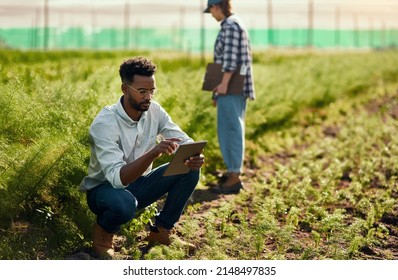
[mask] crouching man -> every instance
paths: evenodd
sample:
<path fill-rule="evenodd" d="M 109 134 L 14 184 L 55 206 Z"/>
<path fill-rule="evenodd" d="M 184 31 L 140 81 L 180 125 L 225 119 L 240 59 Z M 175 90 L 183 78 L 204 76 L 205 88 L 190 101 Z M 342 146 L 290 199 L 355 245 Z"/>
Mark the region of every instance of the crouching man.
<path fill-rule="evenodd" d="M 90 127 L 91 158 L 88 169 L 88 174 L 81 182 L 80 189 L 86 192 L 88 206 L 96 216 L 96 222 L 93 235 L 93 248 L 100 255 L 113 255 L 112 237 L 120 229 L 121 225 L 133 219 L 137 210 L 144 208 L 167 195 L 163 208 L 155 218 L 154 226 L 150 227 L 148 238 L 149 242 L 169 245 L 171 231 L 180 217 L 188 200 L 198 183 L 200 170 L 204 162 L 204 155 L 194 156 L 187 160 L 186 165 L 190 168 L 190 172 L 186 174 L 170 176 L 162 176 L 168 164 L 152 169 L 153 161 L 165 154 L 171 155 L 180 144 L 194 141 L 174 123 L 166 111 L 153 98 L 157 91 L 155 78 L 156 66 L 151 60 L 143 57 L 136 57 L 124 61 L 120 66 L 119 73 L 122 81 L 121 90 L 123 94 L 116 104 L 103 108 L 96 117 Z M 194 249 L 194 244 L 186 243 L 190 250 Z"/>

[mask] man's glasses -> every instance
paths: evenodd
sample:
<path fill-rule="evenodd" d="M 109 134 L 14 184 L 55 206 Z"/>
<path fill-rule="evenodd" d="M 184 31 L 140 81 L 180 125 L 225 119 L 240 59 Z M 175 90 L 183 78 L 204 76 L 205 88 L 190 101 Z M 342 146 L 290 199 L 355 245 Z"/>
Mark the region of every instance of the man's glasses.
<path fill-rule="evenodd" d="M 139 93 L 140 95 L 144 97 L 145 96 L 148 94 L 152 96 L 154 96 L 157 92 L 158 90 L 155 88 L 150 90 L 146 89 L 137 89 L 127 84 L 125 84 L 125 85 Z"/>

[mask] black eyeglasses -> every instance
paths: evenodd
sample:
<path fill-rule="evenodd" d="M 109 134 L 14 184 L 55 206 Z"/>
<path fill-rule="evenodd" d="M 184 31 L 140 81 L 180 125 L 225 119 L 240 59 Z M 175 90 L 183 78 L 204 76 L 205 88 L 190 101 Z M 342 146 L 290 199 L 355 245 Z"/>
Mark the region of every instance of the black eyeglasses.
<path fill-rule="evenodd" d="M 153 96 L 158 92 L 157 88 L 151 89 L 152 90 L 146 89 L 137 89 L 127 84 L 125 84 L 125 85 L 139 93 L 140 95 L 144 97 L 145 96 L 148 94 L 152 96 Z"/>

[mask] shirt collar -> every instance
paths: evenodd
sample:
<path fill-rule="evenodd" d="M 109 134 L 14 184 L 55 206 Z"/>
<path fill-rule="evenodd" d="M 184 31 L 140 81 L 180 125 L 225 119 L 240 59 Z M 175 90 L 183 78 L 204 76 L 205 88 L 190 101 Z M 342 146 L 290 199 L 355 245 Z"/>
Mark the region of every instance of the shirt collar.
<path fill-rule="evenodd" d="M 232 14 L 228 17 L 224 17 L 224 18 L 220 23 L 221 27 L 222 26 L 226 23 L 227 19 L 234 15 L 235 14 Z"/>
<path fill-rule="evenodd" d="M 117 114 L 127 123 L 131 125 L 137 124 L 140 120 L 145 119 L 148 113 L 147 111 L 142 112 L 142 113 L 141 117 L 139 121 L 135 121 L 130 118 L 127 114 L 123 107 L 122 103 L 124 98 L 124 96 L 121 96 L 121 97 L 117 103 L 116 108 Z"/>

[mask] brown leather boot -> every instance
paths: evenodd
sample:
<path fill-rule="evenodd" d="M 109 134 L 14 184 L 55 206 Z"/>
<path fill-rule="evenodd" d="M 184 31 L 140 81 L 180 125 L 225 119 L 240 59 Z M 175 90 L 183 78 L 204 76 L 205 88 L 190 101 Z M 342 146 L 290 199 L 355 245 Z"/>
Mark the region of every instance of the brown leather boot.
<path fill-rule="evenodd" d="M 184 241 L 178 238 L 177 236 L 173 235 L 173 230 L 171 229 L 166 229 L 162 227 L 158 226 L 150 226 L 150 232 L 148 238 L 148 242 L 150 245 L 159 244 L 165 245 L 169 246 L 174 241 L 181 245 L 183 247 L 188 248 L 189 253 L 193 253 L 196 249 L 195 245 Z"/>
<path fill-rule="evenodd" d="M 234 173 L 230 172 L 232 173 L 228 173 L 228 176 L 226 180 L 222 185 L 225 188 L 231 187 L 237 184 L 241 184 L 240 174 L 238 173 Z"/>
<path fill-rule="evenodd" d="M 229 173 L 227 178 L 224 183 L 221 184 L 215 187 L 210 189 L 213 193 L 222 194 L 235 194 L 239 193 L 242 188 L 244 187 L 242 181 L 241 183 L 240 174 L 238 173 Z"/>
<path fill-rule="evenodd" d="M 113 242 L 112 244 L 114 234 L 106 232 L 102 227 L 97 224 L 94 225 L 93 244 L 93 248 L 100 256 L 111 257 L 115 254 L 114 253 Z"/>

